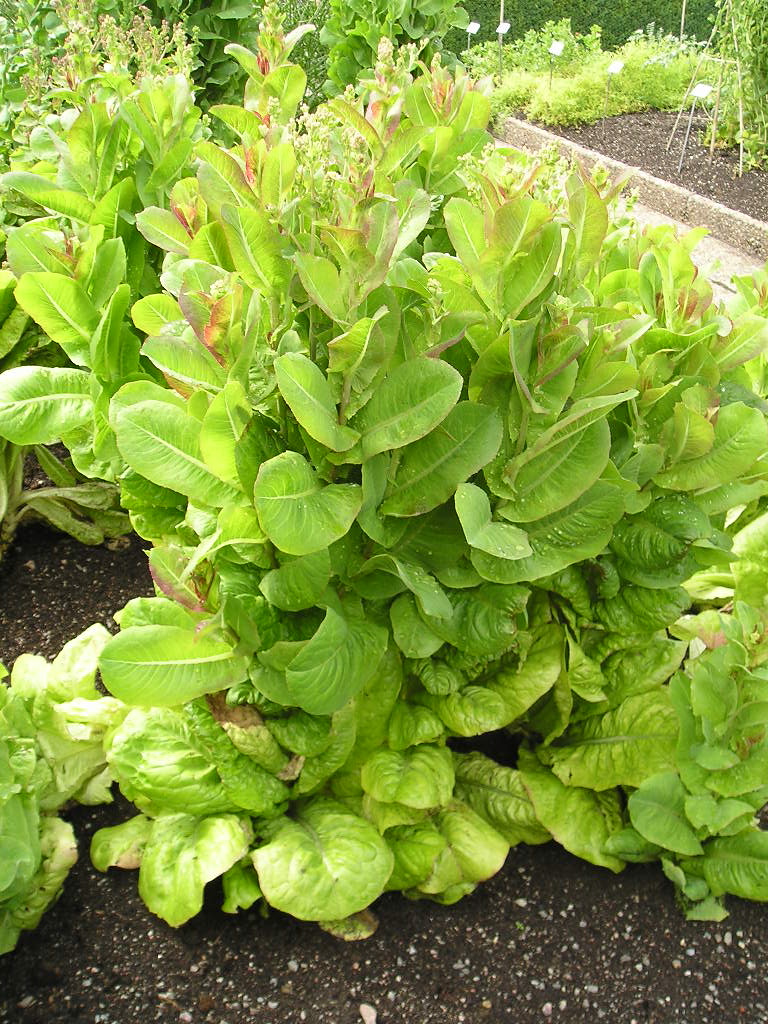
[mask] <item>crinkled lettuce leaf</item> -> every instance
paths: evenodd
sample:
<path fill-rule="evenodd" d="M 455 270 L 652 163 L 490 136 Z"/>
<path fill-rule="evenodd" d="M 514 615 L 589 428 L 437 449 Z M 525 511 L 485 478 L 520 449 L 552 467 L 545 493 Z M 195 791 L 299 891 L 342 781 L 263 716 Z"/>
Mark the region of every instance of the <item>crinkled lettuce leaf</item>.
<path fill-rule="evenodd" d="M 247 817 L 233 814 L 198 816 L 180 813 L 163 814 L 154 820 L 141 815 L 118 826 L 99 830 L 94 835 L 91 846 L 91 858 L 97 870 L 105 871 L 112 866 L 131 868 L 139 867 L 139 892 L 147 907 L 173 927 L 183 924 L 202 909 L 205 885 L 210 881 L 229 871 L 246 856 L 252 839 L 252 830 Z"/>
<path fill-rule="evenodd" d="M 622 827 L 622 815 L 619 794 L 615 789 L 600 790 L 566 785 L 530 751 L 521 750 L 519 761 L 521 779 L 533 806 L 536 817 L 543 827 L 566 849 L 589 862 L 618 872 L 624 868 L 624 862 L 606 851 L 606 843 L 611 834 Z"/>
<path fill-rule="evenodd" d="M 67 875 L 77 859 L 77 846 L 72 826 L 58 817 L 45 816 L 40 820 L 39 833 L 39 846 L 40 856 L 37 869 L 24 887 L 8 899 L 0 897 L 0 954 L 11 951 L 15 946 L 21 931 L 35 928 L 45 912 L 60 895 Z"/>
<path fill-rule="evenodd" d="M 522 842 L 532 845 L 547 842 L 552 836 L 537 817 L 520 772 L 515 769 L 497 763 L 479 751 L 466 754 L 454 753 L 456 777 L 455 795 L 486 821 L 512 846 Z"/>
<path fill-rule="evenodd" d="M 417 809 L 435 808 L 444 805 L 451 799 L 455 778 L 451 753 L 447 748 L 429 744 L 422 744 L 402 751 L 379 749 L 363 764 L 361 772 L 361 783 L 364 791 L 381 803 L 397 803 Z"/>
<path fill-rule="evenodd" d="M 107 741 L 107 760 L 124 795 L 147 813 L 156 813 L 160 810 L 192 814 L 218 814 L 241 810 L 257 814 L 275 813 L 289 794 L 286 785 L 236 748 L 203 701 L 178 708 L 132 709 Z"/>
<path fill-rule="evenodd" d="M 453 903 L 473 890 L 479 882 L 492 877 L 503 865 L 509 849 L 508 841 L 469 806 L 455 800 L 426 821 L 394 828 L 385 834 L 394 855 L 395 864 L 388 888 L 404 889 L 407 895 L 416 897 L 425 896 L 445 904 Z"/>
<path fill-rule="evenodd" d="M 572 726 L 548 747 L 539 749 L 540 758 L 566 786 L 574 786 L 603 791 L 619 786 L 639 787 L 645 779 L 658 772 L 674 769 L 678 730 L 677 718 L 666 690 L 661 689 L 628 698 L 614 709 L 590 717 Z"/>
<path fill-rule="evenodd" d="M 100 696 L 94 685 L 98 655 L 109 635 L 102 626 L 94 626 L 65 646 L 52 664 L 39 656 L 21 655 L 16 662 L 8 684 L 0 683 L 0 954 L 14 948 L 21 930 L 34 928 L 47 908 L 57 899 L 69 870 L 78 857 L 73 827 L 51 813 L 72 799 L 88 804 L 110 801 L 112 779 L 104 754 L 103 737 L 125 711 L 116 699 Z"/>
<path fill-rule="evenodd" d="M 318 796 L 295 805 L 290 816 L 283 816 L 264 828 L 260 843 L 252 854 L 262 892 L 270 905 L 303 920 L 330 921 L 344 918 L 365 908 L 384 891 L 394 863 L 390 849 L 373 824 L 348 810 L 336 800 Z"/>

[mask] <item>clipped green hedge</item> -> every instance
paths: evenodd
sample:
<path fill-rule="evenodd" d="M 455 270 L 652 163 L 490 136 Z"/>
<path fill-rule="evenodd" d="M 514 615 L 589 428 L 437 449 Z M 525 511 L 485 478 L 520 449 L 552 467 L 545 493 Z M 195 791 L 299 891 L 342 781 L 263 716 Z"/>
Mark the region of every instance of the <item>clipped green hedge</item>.
<path fill-rule="evenodd" d="M 575 32 L 587 33 L 592 25 L 599 24 L 603 31 L 603 46 L 608 49 L 618 46 L 627 40 L 632 32 L 653 22 L 666 32 L 680 33 L 681 0 L 648 0 L 640 6 L 633 0 L 541 0 L 534 5 L 525 0 L 506 0 L 504 17 L 511 25 L 508 38 L 519 38 L 529 29 L 539 27 L 547 21 L 570 17 Z M 499 0 L 467 0 L 464 5 L 471 19 L 480 22 L 481 28 L 474 42 L 495 38 L 495 30 L 499 22 Z M 688 0 L 686 16 L 686 33 L 700 39 L 708 39 L 716 7 L 716 0 Z M 466 46 L 466 33 L 452 32 L 446 37 L 445 46 L 459 54 Z"/>

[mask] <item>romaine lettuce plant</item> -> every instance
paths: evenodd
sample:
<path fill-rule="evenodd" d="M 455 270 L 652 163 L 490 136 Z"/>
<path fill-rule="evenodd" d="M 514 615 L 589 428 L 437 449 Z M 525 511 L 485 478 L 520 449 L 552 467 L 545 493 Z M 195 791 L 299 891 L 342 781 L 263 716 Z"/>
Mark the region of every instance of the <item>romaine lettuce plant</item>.
<path fill-rule="evenodd" d="M 674 765 L 644 779 L 628 798 L 629 826 L 609 838 L 608 847 L 626 859 L 650 860 L 660 857 L 665 872 L 677 888 L 690 918 L 719 920 L 727 915 L 721 899 L 726 893 L 766 901 L 768 894 L 765 860 L 768 853 L 767 834 L 760 829 L 756 814 L 768 801 L 766 715 L 768 708 L 768 677 L 765 670 L 765 624 L 760 612 L 738 601 L 732 615 L 708 611 L 681 619 L 672 631 L 690 642 L 690 656 L 684 670 L 675 674 L 670 681 L 669 696 L 677 716 L 678 731 Z"/>
<path fill-rule="evenodd" d="M 194 195 L 197 224 L 163 239 L 159 210 L 140 215 L 140 228 L 168 252 L 161 279 L 167 290 L 134 307 L 134 319 L 155 318 L 142 352 L 163 372 L 171 391 L 136 382 L 118 391 L 110 410 L 137 527 L 167 538 L 150 555 L 160 597 L 130 604 L 100 663 L 107 688 L 135 708 L 109 741 L 109 764 L 143 817 L 94 839 L 94 860 L 104 868 L 144 836 L 141 888 L 148 905 L 176 924 L 199 908 L 205 877 L 222 872 L 230 910 L 257 898 L 302 918 L 333 922 L 363 909 L 386 887 L 451 903 L 499 868 L 510 843 L 555 837 L 571 851 L 618 871 L 625 863 L 608 842 L 624 828 L 625 793 L 674 768 L 679 728 L 667 681 L 683 660 L 686 646 L 665 631 L 691 604 L 682 584 L 697 568 L 728 563 L 730 541 L 721 528 L 735 482 L 761 478 L 768 434 L 760 400 L 741 367 L 765 348 L 766 322 L 748 310 L 732 322 L 716 309 L 683 244 L 662 230 L 642 237 L 611 231 L 606 203 L 592 183 L 573 175 L 565 204 L 554 210 L 497 174 L 504 158 L 485 152 L 488 101 L 464 79 L 453 80 L 437 66 L 413 81 L 403 66 L 380 71 L 381 91 L 365 105 L 337 99 L 298 126 L 292 120 L 302 89 L 298 67 L 265 68 L 237 50 L 252 79 L 243 112 L 220 111 L 243 141 L 230 150 L 203 143 Z M 194 858 L 204 823 L 228 836 L 190 893 L 177 899 L 158 865 L 167 846 L 167 814 L 183 815 L 168 865 Z M 524 739 L 516 769 L 452 750 L 450 740 L 508 728 Z M 152 767 L 173 742 L 173 781 Z M 279 105 L 271 81 L 286 82 Z"/>
<path fill-rule="evenodd" d="M 140 814 L 93 837 L 94 864 L 138 867 L 140 892 L 151 909 L 176 926 L 198 912 L 207 880 L 222 875 L 227 911 L 265 903 L 338 932 L 387 889 L 451 904 L 499 869 L 511 844 L 555 839 L 571 851 L 616 872 L 650 844 L 695 901 L 731 891 L 764 899 L 768 860 L 745 812 L 735 836 L 725 836 L 722 807 L 690 821 L 700 848 L 681 850 L 671 828 L 648 837 L 647 807 L 702 795 L 706 782 L 687 766 L 713 722 L 736 775 L 765 738 L 763 702 L 751 703 L 753 663 L 738 661 L 745 682 L 719 720 L 690 687 L 693 725 L 686 724 L 687 682 L 707 667 L 675 624 L 691 607 L 690 576 L 732 564 L 729 511 L 764 495 L 768 442 L 762 370 L 768 323 L 745 285 L 731 311 L 717 306 L 689 256 L 696 239 L 612 222 L 608 190 L 573 172 L 556 203 L 544 202 L 533 172 L 494 147 L 486 129 L 490 101 L 470 80 L 381 51 L 374 81 L 297 119 L 306 75 L 287 60 L 290 43 L 276 32 L 256 53 L 230 48 L 249 78 L 244 104 L 211 110 L 241 141 L 232 147 L 199 141 L 196 175 L 178 184 L 171 212 L 153 203 L 135 216 L 144 238 L 165 252 L 158 290 L 130 308 L 149 373 L 115 387 L 105 415 L 121 463 L 120 492 L 137 531 L 148 539 L 156 596 L 130 602 L 99 660 L 104 685 L 129 708 L 105 738 L 109 768 Z M 0 381 L 3 431 L 26 431 L 24 399 L 15 380 Z M 503 729 L 508 738 L 507 764 L 466 749 L 474 737 Z M 42 401 L 33 430 L 59 431 L 73 404 Z M 736 848 L 751 865 L 738 884 L 713 865 Z M 757 785 L 735 794 L 753 809 L 762 793 Z M 707 891 L 689 881 L 710 871 Z M 742 613 L 727 627 L 738 640 Z"/>
<path fill-rule="evenodd" d="M 17 659 L 8 685 L 0 685 L 0 897 L 0 954 L 14 949 L 21 931 L 34 928 L 47 908 L 57 899 L 69 870 L 77 858 L 77 844 L 72 826 L 56 813 L 70 802 L 94 804 L 112 801 L 111 778 L 104 756 L 103 737 L 106 728 L 117 723 L 120 702 L 97 691 L 94 686 L 98 655 L 109 633 L 101 626 L 94 626 L 66 645 L 52 663 L 36 655 L 23 655 Z"/>
<path fill-rule="evenodd" d="M 42 520 L 86 543 L 101 544 L 105 538 L 125 533 L 129 528 L 126 514 L 120 509 L 117 488 L 103 480 L 85 480 L 74 468 L 70 460 L 61 458 L 43 445 L 29 446 L 2 439 L 0 443 L 0 560 L 4 555 L 20 524 L 31 519 Z M 15 300 L 14 291 L 17 281 L 9 270 L 0 271 L 0 369 L 5 370 L 32 361 L 49 359 L 54 364 L 61 361 L 61 351 L 37 326 Z M 47 478 L 47 485 L 29 486 L 29 457 L 34 453 L 39 468 Z"/>

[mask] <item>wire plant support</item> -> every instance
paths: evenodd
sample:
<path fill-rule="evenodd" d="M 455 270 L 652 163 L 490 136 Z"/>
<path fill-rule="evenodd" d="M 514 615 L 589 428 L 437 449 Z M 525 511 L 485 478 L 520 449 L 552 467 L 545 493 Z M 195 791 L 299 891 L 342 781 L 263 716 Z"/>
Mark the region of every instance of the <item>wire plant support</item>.
<path fill-rule="evenodd" d="M 736 99 L 738 115 L 738 145 L 739 149 L 738 172 L 740 178 L 744 172 L 745 160 L 745 89 L 744 58 L 740 35 L 740 27 L 743 23 L 744 9 L 749 7 L 750 0 L 720 0 L 717 16 L 708 40 L 703 48 L 685 94 L 666 147 L 669 152 L 688 105 L 692 101 L 688 119 L 688 126 L 678 171 L 682 168 L 697 99 L 703 100 L 714 88 L 708 85 L 703 93 L 704 83 L 699 80 L 705 61 L 717 64 L 714 106 L 709 149 L 709 161 L 713 158 L 717 135 L 718 124 L 722 113 L 722 98 L 729 93 L 723 89 L 725 75 L 729 67 L 735 70 L 735 87 L 733 93 Z M 681 42 L 683 37 L 685 4 L 681 24 Z M 714 47 L 723 52 L 712 52 Z M 699 88 L 699 96 L 694 94 Z"/>
<path fill-rule="evenodd" d="M 690 94 L 692 100 L 689 117 L 680 158 L 677 169 L 679 174 L 682 169 L 689 141 L 697 100 L 705 100 L 713 90 L 712 86 L 706 83 L 700 82 L 695 85 Z"/>

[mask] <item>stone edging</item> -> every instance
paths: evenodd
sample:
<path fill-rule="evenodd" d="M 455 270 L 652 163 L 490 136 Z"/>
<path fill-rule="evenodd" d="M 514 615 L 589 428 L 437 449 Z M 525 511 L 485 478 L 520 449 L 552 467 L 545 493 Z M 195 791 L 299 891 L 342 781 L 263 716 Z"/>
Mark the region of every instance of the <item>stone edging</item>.
<path fill-rule="evenodd" d="M 511 116 L 496 127 L 502 141 L 517 148 L 535 152 L 547 146 L 554 145 L 561 151 L 575 155 L 589 169 L 599 163 L 615 174 L 631 173 L 631 183 L 641 202 L 659 213 L 687 224 L 706 227 L 714 236 L 762 261 L 768 260 L 768 224 L 663 180 Z"/>

